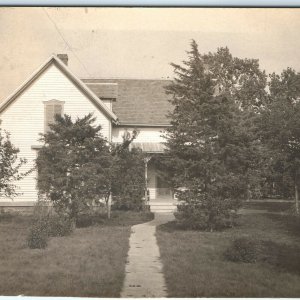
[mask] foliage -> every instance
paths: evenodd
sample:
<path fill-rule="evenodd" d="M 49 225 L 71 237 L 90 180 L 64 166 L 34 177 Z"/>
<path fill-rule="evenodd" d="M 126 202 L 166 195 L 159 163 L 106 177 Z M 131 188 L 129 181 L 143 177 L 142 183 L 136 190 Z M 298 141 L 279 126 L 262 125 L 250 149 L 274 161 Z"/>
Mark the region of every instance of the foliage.
<path fill-rule="evenodd" d="M 47 245 L 49 237 L 66 236 L 71 234 L 73 230 L 74 224 L 73 220 L 66 214 L 58 214 L 53 211 L 52 207 L 49 206 L 49 202 L 43 201 L 38 201 L 35 206 L 33 216 L 32 223 L 27 239 L 28 246 L 33 249 L 36 248 L 45 248 Z"/>
<path fill-rule="evenodd" d="M 48 236 L 49 238 L 48 231 L 48 220 L 46 219 L 39 219 L 31 226 L 27 239 L 27 243 L 30 249 L 45 249 L 48 243 Z"/>
<path fill-rule="evenodd" d="M 95 209 L 95 208 L 92 210 L 88 210 L 78 215 L 77 219 L 76 220 L 76 227 L 79 228 L 83 228 L 95 225 L 96 224 L 101 224 L 104 222 L 103 217 L 104 219 L 105 211 L 104 212 L 103 207 L 100 206 Z"/>
<path fill-rule="evenodd" d="M 38 201 L 35 205 L 34 207 L 32 223 L 27 237 L 27 243 L 29 248 L 34 249 L 43 249 L 47 247 L 49 236 L 49 208 L 46 201 Z"/>
<path fill-rule="evenodd" d="M 215 53 L 211 53 L 200 55 L 206 70 L 210 74 L 216 85 L 217 92 L 225 91 L 231 96 L 241 109 L 246 110 L 252 110 L 256 111 L 268 101 L 267 92 L 266 93 L 267 77 L 265 71 L 260 70 L 258 59 L 244 59 L 233 57 L 228 48 L 220 47 Z"/>
<path fill-rule="evenodd" d="M 299 100 L 300 94 L 300 74 L 289 68 L 281 73 L 281 75 L 272 74 L 270 84 L 270 102 L 262 112 L 260 120 L 260 133 L 261 139 L 268 148 L 271 159 L 270 165 L 272 169 L 273 176 L 279 178 L 281 181 L 286 183 L 285 186 L 289 187 L 291 182 L 294 184 L 295 194 L 295 198 L 298 199 L 298 193 L 300 166 L 300 104 Z"/>
<path fill-rule="evenodd" d="M 214 198 L 208 198 L 211 197 L 208 193 L 206 194 L 200 192 L 194 189 L 181 192 L 180 198 L 182 202 L 177 206 L 179 211 L 175 213 L 178 225 L 182 228 L 192 229 L 199 230 L 216 230 L 221 229 L 227 227 L 231 227 L 235 225 L 236 211 L 231 208 L 236 206 L 235 200 L 228 199 Z"/>
<path fill-rule="evenodd" d="M 176 77 L 173 83 L 167 87 L 167 92 L 172 95 L 171 102 L 175 108 L 170 115 L 172 126 L 167 129 L 166 134 L 167 142 L 166 163 L 174 187 L 186 187 L 189 191 L 189 197 L 179 193 L 179 200 L 184 202 L 179 208 L 177 218 L 181 221 L 191 215 L 197 216 L 201 215 L 201 228 L 213 230 L 219 228 L 220 224 L 227 224 L 228 216 L 237 210 L 241 199 L 246 197 L 251 175 L 253 174 L 257 163 L 257 143 L 256 136 L 251 129 L 255 115 L 254 109 L 250 109 L 250 103 L 241 103 L 241 98 L 237 96 L 250 91 L 252 79 L 246 74 L 251 74 L 253 68 L 258 70 L 257 61 L 244 61 L 232 58 L 227 49 L 219 49 L 218 54 L 200 55 L 197 45 L 193 40 L 188 61 L 184 61 L 184 66 L 173 65 Z M 227 71 L 217 72 L 217 64 L 225 68 L 228 60 L 232 60 Z M 256 97 L 252 99 L 251 105 L 263 103 L 263 97 L 257 102 Z M 240 80 L 232 82 L 235 74 L 239 74 Z M 261 86 L 264 87 L 264 74 L 261 72 Z M 231 74 L 230 78 L 223 78 L 223 74 Z M 188 221 L 195 220 L 198 218 L 192 218 Z"/>
<path fill-rule="evenodd" d="M 70 219 L 68 215 L 59 214 L 53 214 L 49 216 L 48 221 L 48 236 L 54 237 L 59 236 L 66 236 L 71 234 L 73 230 L 73 226 L 74 222 Z"/>
<path fill-rule="evenodd" d="M 90 114 L 82 118 L 77 118 L 74 123 L 67 114 L 62 117 L 57 115 L 55 123 L 49 125 L 51 130 L 43 135 L 41 139 L 45 144 L 40 150 L 36 162 L 39 174 L 38 179 L 38 187 L 40 194 L 48 199 L 50 199 L 58 213 L 67 213 L 71 219 L 75 219 L 81 211 L 85 210 L 102 199 L 108 200 L 110 192 L 110 171 L 111 162 L 108 141 L 100 134 L 101 126 L 92 126 L 95 119 Z"/>
<path fill-rule="evenodd" d="M 224 254 L 227 259 L 231 261 L 237 262 L 252 263 L 257 261 L 259 252 L 258 242 L 251 238 L 247 237 L 242 237 L 235 239 L 230 247 L 226 250 Z"/>
<path fill-rule="evenodd" d="M 137 137 L 138 132 L 134 130 L 131 136 L 128 131 L 124 136 L 122 143 L 114 147 L 112 151 L 112 158 L 113 162 L 112 167 L 112 193 L 113 205 L 115 209 L 126 210 L 141 210 L 144 204 L 143 199 L 145 187 L 144 164 L 144 155 L 141 149 L 132 147 L 130 148 L 131 143 Z"/>
<path fill-rule="evenodd" d="M 15 182 L 23 178 L 28 173 L 21 173 L 20 168 L 26 163 L 26 159 L 22 158 L 18 159 L 19 149 L 15 147 L 12 143 L 10 139 L 10 134 L 2 129 L 0 128 L 0 196 L 3 196 L 11 198 L 18 195 L 16 191 L 16 187 Z M 1 119 L 0 124 L 1 126 Z"/>
<path fill-rule="evenodd" d="M 76 220 L 76 227 L 79 228 L 83 228 L 92 226 L 98 223 L 101 219 L 98 220 L 97 216 L 94 215 L 90 213 L 85 213 L 83 214 L 79 214 Z"/>

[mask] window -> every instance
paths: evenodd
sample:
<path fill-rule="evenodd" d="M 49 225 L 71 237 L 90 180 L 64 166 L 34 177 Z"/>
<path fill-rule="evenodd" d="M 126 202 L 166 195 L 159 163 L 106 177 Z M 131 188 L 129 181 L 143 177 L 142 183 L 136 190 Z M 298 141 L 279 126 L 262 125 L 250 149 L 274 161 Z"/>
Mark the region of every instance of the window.
<path fill-rule="evenodd" d="M 63 113 L 63 109 L 64 101 L 55 100 L 52 100 L 48 101 L 44 101 L 44 131 L 45 133 L 49 131 L 50 130 L 49 125 L 49 124 L 53 124 L 55 121 L 55 117 L 56 115 L 60 115 L 60 117 Z"/>

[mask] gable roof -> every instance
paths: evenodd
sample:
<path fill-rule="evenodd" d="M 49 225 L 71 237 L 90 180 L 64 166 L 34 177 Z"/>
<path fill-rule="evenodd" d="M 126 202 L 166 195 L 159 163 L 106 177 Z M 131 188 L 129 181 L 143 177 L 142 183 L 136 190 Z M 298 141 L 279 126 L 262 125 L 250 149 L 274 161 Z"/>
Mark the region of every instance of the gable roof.
<path fill-rule="evenodd" d="M 83 82 L 73 74 L 65 64 L 57 57 L 57 56 L 53 55 L 47 59 L 45 63 L 40 66 L 21 86 L 0 104 L 0 113 L 4 111 L 15 99 L 35 81 L 50 65 L 54 64 L 74 83 L 102 112 L 112 120 L 117 121 L 117 116 L 111 111 L 106 106 L 99 98 L 94 92 L 87 87 L 84 82 Z"/>
<path fill-rule="evenodd" d="M 166 116 L 173 108 L 169 102 L 170 96 L 165 93 L 165 86 L 169 85 L 171 81 L 170 80 L 140 79 L 81 79 L 99 98 L 104 97 L 104 95 L 109 96 L 107 93 L 107 88 L 108 84 L 117 84 L 117 89 L 107 98 L 113 98 L 112 96 L 117 94 L 116 102 L 115 100 L 112 104 L 113 110 L 118 117 L 119 125 L 161 126 L 167 126 L 170 124 L 170 120 Z"/>

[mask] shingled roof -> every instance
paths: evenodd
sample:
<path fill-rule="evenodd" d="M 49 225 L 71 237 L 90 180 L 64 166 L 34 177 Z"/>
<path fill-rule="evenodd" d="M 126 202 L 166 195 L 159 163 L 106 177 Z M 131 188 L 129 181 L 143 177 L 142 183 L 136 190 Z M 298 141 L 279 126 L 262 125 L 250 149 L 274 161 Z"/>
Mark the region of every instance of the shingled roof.
<path fill-rule="evenodd" d="M 123 124 L 132 125 L 168 125 L 170 122 L 166 116 L 168 112 L 172 110 L 172 106 L 169 102 L 170 96 L 165 93 L 165 87 L 171 82 L 168 80 L 138 79 L 81 79 L 99 98 L 109 98 L 117 100 L 113 102 L 113 111 L 117 116 L 121 125 Z"/>

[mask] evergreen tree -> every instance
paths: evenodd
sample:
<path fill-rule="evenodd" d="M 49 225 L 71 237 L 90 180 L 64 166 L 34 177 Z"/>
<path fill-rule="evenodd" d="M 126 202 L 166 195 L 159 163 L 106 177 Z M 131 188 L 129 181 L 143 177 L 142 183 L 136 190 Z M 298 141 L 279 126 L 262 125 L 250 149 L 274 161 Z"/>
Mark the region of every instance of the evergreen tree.
<path fill-rule="evenodd" d="M 255 138 L 247 123 L 249 119 L 245 118 L 243 106 L 249 107 L 248 102 L 241 102 L 240 98 L 236 96 L 237 91 L 242 89 L 226 80 L 226 85 L 221 83 L 221 79 L 214 69 L 215 64 L 211 63 L 213 55 L 204 56 L 200 55 L 196 42 L 192 40 L 191 49 L 188 60 L 183 62 L 183 66 L 173 64 L 176 77 L 173 83 L 167 87 L 167 92 L 172 95 L 173 111 L 170 115 L 172 126 L 166 130 L 167 146 L 166 156 L 168 169 L 172 177 L 172 182 L 175 187 L 185 187 L 186 191 L 179 193 L 179 199 L 181 203 L 178 207 L 177 219 L 182 223 L 192 227 L 212 230 L 232 224 L 231 218 L 234 211 L 239 207 L 241 198 L 246 197 L 250 170 L 254 169 L 256 154 Z M 229 53 L 225 48 L 226 57 L 232 59 Z M 221 54 L 215 56 L 221 59 Z M 222 60 L 217 62 L 222 66 Z"/>
<path fill-rule="evenodd" d="M 40 150 L 36 162 L 38 169 L 38 187 L 40 194 L 51 200 L 58 212 L 66 212 L 72 219 L 76 219 L 79 213 L 104 198 L 107 203 L 110 193 L 110 169 L 111 165 L 110 148 L 108 142 L 102 135 L 100 126 L 92 126 L 95 119 L 90 114 L 80 119 L 76 119 L 74 123 L 69 115 L 64 115 L 64 117 L 56 116 L 56 122 L 49 125 L 51 130 L 42 136 L 41 140 L 45 144 Z"/>
<path fill-rule="evenodd" d="M 16 182 L 25 176 L 30 172 L 22 173 L 20 171 L 21 166 L 26 163 L 26 159 L 21 158 L 18 160 L 19 149 L 14 146 L 11 141 L 9 133 L 0 128 L 0 197 L 5 197 L 12 198 L 18 195 L 16 188 Z M 0 124 L 1 126 L 1 119 Z"/>

